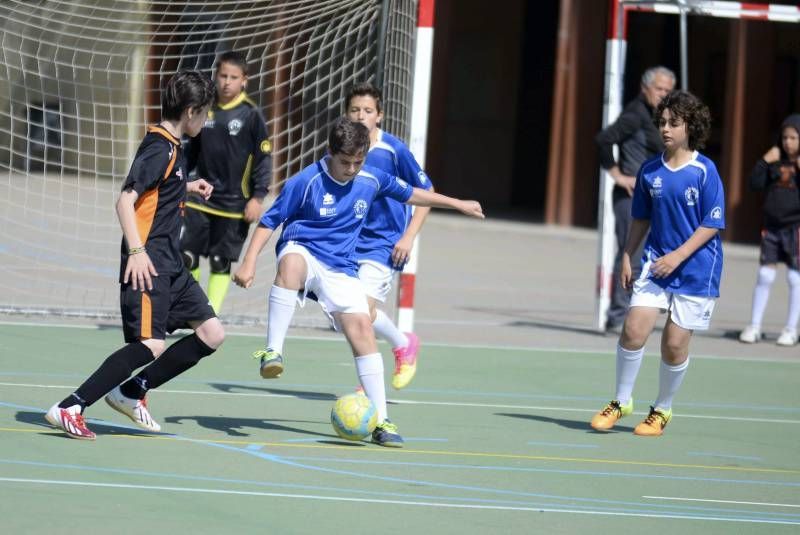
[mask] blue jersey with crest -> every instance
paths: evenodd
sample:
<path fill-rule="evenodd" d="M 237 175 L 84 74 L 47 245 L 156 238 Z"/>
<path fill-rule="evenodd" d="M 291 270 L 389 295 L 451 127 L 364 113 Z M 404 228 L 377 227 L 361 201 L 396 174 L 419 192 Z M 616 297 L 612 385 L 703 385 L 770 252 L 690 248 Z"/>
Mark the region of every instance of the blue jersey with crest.
<path fill-rule="evenodd" d="M 388 197 L 377 198 L 370 210 L 356 245 L 356 256 L 358 260 L 370 260 L 393 268 L 391 256 L 393 248 L 405 232 L 412 215 L 411 206 L 399 203 Z M 366 164 L 379 169 L 391 175 L 399 177 L 411 186 L 428 190 L 433 186 L 405 144 L 395 137 L 379 129 L 377 143 L 371 147 L 367 155 Z"/>
<path fill-rule="evenodd" d="M 354 179 L 344 183 L 336 181 L 329 175 L 326 158 L 307 167 L 286 182 L 281 193 L 270 208 L 260 219 L 260 224 L 273 230 L 283 223 L 283 229 L 276 246 L 276 254 L 288 243 L 292 242 L 302 245 L 331 270 L 355 276 L 357 272 L 357 264 L 354 253 L 356 241 L 372 204 L 379 198 L 388 197 L 400 203 L 408 201 L 414 189 L 403 180 L 365 165 Z"/>
<path fill-rule="evenodd" d="M 667 291 L 678 294 L 692 296 L 718 297 L 723 261 L 721 241 L 718 233 L 698 249 L 669 276 L 664 278 L 650 278 L 649 267 L 652 262 L 680 247 L 700 226 L 721 229 L 725 227 L 725 204 L 723 186 L 715 165 L 710 159 L 695 151 L 690 161 L 676 169 L 669 168 L 660 155 L 645 162 L 639 170 L 633 197 L 632 216 L 637 219 L 648 219 L 651 224 L 642 259 L 642 276 L 647 277 Z"/>

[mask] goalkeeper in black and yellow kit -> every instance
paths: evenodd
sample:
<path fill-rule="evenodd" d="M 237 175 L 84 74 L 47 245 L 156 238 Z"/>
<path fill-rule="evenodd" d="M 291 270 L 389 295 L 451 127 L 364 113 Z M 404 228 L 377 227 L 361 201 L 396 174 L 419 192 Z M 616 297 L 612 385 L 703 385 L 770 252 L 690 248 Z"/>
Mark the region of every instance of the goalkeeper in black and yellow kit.
<path fill-rule="evenodd" d="M 247 66 L 245 57 L 237 52 L 226 52 L 218 58 L 216 75 L 217 101 L 210 111 L 200 135 L 190 140 L 186 150 L 189 170 L 196 169 L 196 174 L 213 185 L 214 189 L 210 198 L 191 197 L 186 201 L 185 221 L 181 244 L 185 264 L 196 280 L 200 280 L 199 260 L 201 256 L 208 257 L 210 270 L 207 293 L 214 312 L 219 313 L 229 286 L 231 263 L 237 261 L 247 236 L 250 224 L 260 217 L 271 177 L 271 146 L 265 121 L 260 111 L 244 92 L 247 81 Z"/>

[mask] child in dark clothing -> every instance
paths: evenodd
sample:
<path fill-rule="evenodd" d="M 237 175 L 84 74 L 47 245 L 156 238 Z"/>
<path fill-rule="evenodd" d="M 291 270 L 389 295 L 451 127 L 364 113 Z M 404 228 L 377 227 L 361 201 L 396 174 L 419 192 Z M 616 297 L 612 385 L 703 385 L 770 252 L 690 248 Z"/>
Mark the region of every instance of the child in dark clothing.
<path fill-rule="evenodd" d="M 757 343 L 762 337 L 761 325 L 771 286 L 776 276 L 777 263 L 785 263 L 787 267 L 787 279 L 789 286 L 789 308 L 786 324 L 777 341 L 780 346 L 794 346 L 798 340 L 797 326 L 800 315 L 800 238 L 800 193 L 797 188 L 800 177 L 800 114 L 792 114 L 782 122 L 778 144 L 770 149 L 757 163 L 750 176 L 751 189 L 765 191 L 764 212 L 764 225 L 762 234 L 759 271 L 753 297 L 751 322 L 740 334 L 740 341 L 746 343 Z"/>

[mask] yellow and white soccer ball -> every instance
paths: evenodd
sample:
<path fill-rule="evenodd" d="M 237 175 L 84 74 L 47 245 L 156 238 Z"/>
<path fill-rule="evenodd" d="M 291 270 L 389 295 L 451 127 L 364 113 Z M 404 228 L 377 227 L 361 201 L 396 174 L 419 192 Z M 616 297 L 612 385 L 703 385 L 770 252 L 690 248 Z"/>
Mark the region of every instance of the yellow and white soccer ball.
<path fill-rule="evenodd" d="M 331 411 L 331 422 L 334 429 L 341 438 L 354 441 L 359 441 L 370 435 L 377 425 L 377 410 L 368 397 L 360 393 L 352 393 L 339 397 L 336 401 Z"/>

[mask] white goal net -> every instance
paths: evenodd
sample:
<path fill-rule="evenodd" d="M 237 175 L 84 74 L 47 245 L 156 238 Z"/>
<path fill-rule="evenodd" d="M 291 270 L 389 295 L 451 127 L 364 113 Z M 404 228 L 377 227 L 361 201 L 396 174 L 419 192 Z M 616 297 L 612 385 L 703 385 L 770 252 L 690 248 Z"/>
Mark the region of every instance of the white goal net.
<path fill-rule="evenodd" d="M 384 128 L 405 139 L 408 133 L 413 43 L 416 15 L 415 0 L 169 0 L 3 0 L 0 4 L 0 294 L 0 313 L 117 317 L 120 230 L 113 206 L 146 125 L 159 120 L 161 86 L 176 70 L 190 68 L 211 73 L 217 55 L 232 49 L 247 54 L 249 72 L 248 93 L 266 116 L 273 144 L 273 182 L 275 186 L 323 154 L 329 124 L 341 113 L 344 93 L 353 82 L 369 80 L 381 84 L 385 99 Z M 245 291 L 232 286 L 221 313 L 223 320 L 240 323 L 259 323 L 265 320 L 267 294 L 274 275 L 274 254 L 263 252 L 255 287 Z M 315 306 L 297 313 L 296 324 L 316 325 L 324 320 Z"/>

